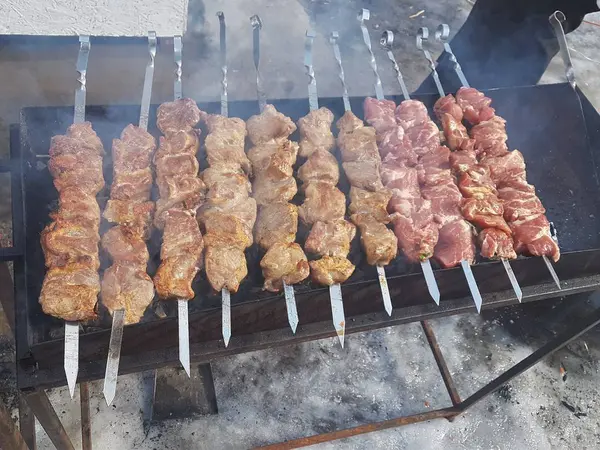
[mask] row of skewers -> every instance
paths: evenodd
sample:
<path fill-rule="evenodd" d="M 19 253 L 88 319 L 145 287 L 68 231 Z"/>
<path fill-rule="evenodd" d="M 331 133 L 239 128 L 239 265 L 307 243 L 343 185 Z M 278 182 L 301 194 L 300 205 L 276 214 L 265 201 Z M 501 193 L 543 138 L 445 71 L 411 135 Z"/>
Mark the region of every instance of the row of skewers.
<path fill-rule="evenodd" d="M 440 295 L 429 259 L 434 258 L 443 268 L 462 266 L 478 310 L 483 302 L 470 267 L 474 263 L 477 241 L 483 257 L 502 260 L 519 301 L 523 295 L 508 261 L 520 254 L 544 257 L 559 288 L 560 284 L 548 259 L 555 261 L 561 256 L 542 205 L 527 181 L 522 153 L 508 150 L 505 123 L 490 106 L 491 100 L 469 86 L 457 62 L 454 66 L 464 86 L 455 96 L 445 94 L 437 76 L 435 64 L 424 44 L 428 31 L 422 28 L 416 42 L 430 63 L 441 97 L 434 108 L 446 145 L 423 103 L 410 99 L 390 46 L 393 35 L 386 31 L 382 40 L 398 77 L 405 100 L 398 105 L 385 99 L 367 27 L 368 10 L 362 10 L 358 18 L 375 76 L 375 98 L 364 99 L 365 123 L 352 112 L 336 32 L 330 39 L 340 71 L 345 113 L 336 123 L 338 138 L 332 134 L 333 112 L 320 107 L 312 61 L 313 30 L 307 31 L 305 65 L 309 76 L 308 95 L 310 112 L 296 123 L 266 103 L 260 72 L 260 18 L 251 18 L 260 113 L 245 121 L 228 117 L 225 17 L 219 12 L 222 74 L 221 114 L 206 114 L 182 94 L 182 37 L 174 37 L 175 72 L 174 101 L 162 104 L 157 111 L 157 126 L 162 134 L 158 144 L 147 131 L 156 44 L 155 34 L 149 34 L 149 59 L 143 90 L 139 126 L 129 125 L 112 145 L 113 181 L 103 217 L 113 226 L 99 239 L 100 209 L 94 197 L 105 187 L 102 172 L 103 145 L 85 119 L 85 76 L 90 39 L 82 37 L 78 65 L 80 87 L 76 92 L 74 123 L 64 136 L 55 136 L 51 142 L 49 167 L 61 202 L 41 237 L 48 269 L 39 300 L 45 312 L 65 320 L 65 371 L 72 396 L 76 382 L 78 362 L 78 322 L 94 319 L 98 293 L 113 319 L 104 391 L 109 405 L 115 394 L 123 325 L 138 322 L 155 297 L 178 300 L 180 362 L 190 375 L 188 301 L 196 296 L 191 284 L 202 267 L 212 288 L 222 294 L 223 336 L 226 346 L 231 336 L 230 293 L 235 293 L 248 273 L 245 250 L 255 243 L 265 252 L 260 262 L 266 291 L 284 292 L 290 325 L 295 333 L 298 322 L 293 285 L 310 277 L 314 283 L 329 286 L 334 327 L 343 347 L 345 330 L 341 284 L 351 276 L 355 267 L 348 258 L 351 242 L 357 233 L 369 264 L 377 267 L 385 310 L 392 315 L 392 305 L 384 269 L 401 251 L 409 261 L 421 264 L 431 297 L 439 304 Z M 162 232 L 161 263 L 152 280 L 147 272 L 148 252 L 146 242 L 153 227 Z M 200 143 L 197 125 L 201 120 L 209 130 L 204 144 L 209 167 L 200 174 L 197 154 Z M 345 194 L 337 187 L 341 167 L 333 153 L 338 147 L 342 168 L 350 184 L 348 211 Z M 99 241 L 112 261 L 100 283 Z M 299 219 L 311 229 L 302 247 L 296 240 Z M 447 26 L 442 26 L 436 35 L 450 53 Z M 298 207 L 291 201 L 300 188 L 305 197 Z M 298 155 L 305 160 L 297 172 L 299 187 L 293 173 Z M 155 181 L 160 197 L 153 203 L 149 195 Z M 289 139 L 298 127 L 301 138 L 299 144 Z M 246 153 L 246 135 L 252 146 Z"/>

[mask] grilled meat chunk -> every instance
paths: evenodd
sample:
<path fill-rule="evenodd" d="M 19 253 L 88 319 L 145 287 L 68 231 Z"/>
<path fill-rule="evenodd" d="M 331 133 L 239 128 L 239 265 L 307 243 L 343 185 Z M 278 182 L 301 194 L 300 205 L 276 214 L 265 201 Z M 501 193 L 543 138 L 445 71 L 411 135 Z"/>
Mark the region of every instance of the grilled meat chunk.
<path fill-rule="evenodd" d="M 285 140 L 296 130 L 296 126 L 290 118 L 277 111 L 273 105 L 267 104 L 261 114 L 250 117 L 246 124 L 249 138 L 254 145 L 260 145 L 272 141 L 276 141 L 281 142 Z"/>
<path fill-rule="evenodd" d="M 334 186 L 338 184 L 340 176 L 340 173 L 338 163 L 335 157 L 328 151 L 321 149 L 317 149 L 310 155 L 305 163 L 298 169 L 298 177 L 303 183 L 303 189 L 312 182 L 319 182 L 328 183 Z"/>
<path fill-rule="evenodd" d="M 312 281 L 318 284 L 329 286 L 335 284 L 344 282 L 351 276 L 354 271 L 355 267 L 346 257 L 325 256 L 321 259 L 309 262 L 311 273 L 311 277 Z"/>
<path fill-rule="evenodd" d="M 171 132 L 175 132 L 192 129 L 200 120 L 200 112 L 194 100 L 187 98 L 183 98 L 171 102 L 167 102 L 160 105 L 157 111 L 157 125 L 160 131 L 166 136 Z"/>
<path fill-rule="evenodd" d="M 290 203 L 274 203 L 272 204 L 263 206 L 259 209 L 255 226 L 255 240 L 260 247 L 267 250 L 278 242 L 285 243 L 293 243 L 296 238 L 298 223 L 298 208 L 294 205 Z"/>
<path fill-rule="evenodd" d="M 322 107 L 317 110 L 309 112 L 307 115 L 298 120 L 298 127 L 301 135 L 300 146 L 300 156 L 308 158 L 317 150 L 331 152 L 335 144 L 335 140 L 331 131 L 331 126 L 335 117 L 332 112 L 326 108 Z"/>
<path fill-rule="evenodd" d="M 125 309 L 125 324 L 131 324 L 138 323 L 141 319 L 154 297 L 154 284 L 152 280 L 145 270 L 141 270 L 136 266 L 132 266 L 125 262 L 117 262 L 104 271 L 101 287 L 102 289 L 101 293 L 102 301 L 111 314 L 120 309 Z"/>
<path fill-rule="evenodd" d="M 305 187 L 305 201 L 298 209 L 300 218 L 306 225 L 311 225 L 318 221 L 324 222 L 328 222 L 343 218 L 345 213 L 345 196 L 340 190 L 328 183 L 320 182 L 314 182 Z"/>
<path fill-rule="evenodd" d="M 356 227 L 351 223 L 342 218 L 326 222 L 319 221 L 314 223 L 305 243 L 305 251 L 321 257 L 328 256 L 345 257 L 349 254 L 351 241 L 354 239 L 356 232 Z"/>
<path fill-rule="evenodd" d="M 264 289 L 273 292 L 278 292 L 282 290 L 284 282 L 289 285 L 297 284 L 307 278 L 309 274 L 309 263 L 301 247 L 296 243 L 277 242 L 272 246 L 268 250 L 260 263 L 265 280 Z"/>

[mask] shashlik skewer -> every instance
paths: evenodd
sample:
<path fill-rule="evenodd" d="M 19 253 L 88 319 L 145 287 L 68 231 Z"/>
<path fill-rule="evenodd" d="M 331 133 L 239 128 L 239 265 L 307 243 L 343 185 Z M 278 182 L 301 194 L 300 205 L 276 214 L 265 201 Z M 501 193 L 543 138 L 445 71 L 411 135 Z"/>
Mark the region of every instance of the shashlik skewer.
<path fill-rule="evenodd" d="M 189 334 L 188 301 L 194 298 L 192 283 L 201 266 L 204 243 L 196 218 L 196 211 L 204 199 L 204 185 L 198 175 L 199 165 L 196 156 L 199 146 L 198 131 L 194 128 L 200 120 L 200 112 L 194 100 L 183 98 L 181 81 L 182 69 L 182 43 L 181 36 L 174 36 L 174 55 L 176 67 L 176 75 L 174 83 L 174 101 L 161 104 L 157 111 L 157 125 L 162 134 L 154 160 L 159 196 L 156 206 L 154 225 L 163 232 L 161 251 L 161 263 L 154 276 L 154 284 L 159 298 L 166 300 L 177 299 L 178 306 L 179 360 L 190 377 Z"/>
<path fill-rule="evenodd" d="M 113 181 L 110 198 L 104 213 L 105 218 L 116 225 L 102 236 L 102 246 L 112 258 L 114 264 L 104 271 L 101 288 L 101 299 L 113 317 L 103 390 L 103 394 L 108 406 L 113 402 L 116 391 L 123 328 L 125 324 L 137 323 L 154 297 L 154 283 L 146 271 L 149 256 L 145 242 L 149 236 L 155 205 L 150 199 L 150 192 L 153 182 L 151 162 L 156 146 L 155 138 L 147 132 L 156 50 L 156 33 L 149 31 L 148 38 L 149 61 L 146 68 L 140 112 L 139 126 L 130 125 L 124 129 L 121 138 L 113 141 L 112 155 L 113 165 Z M 118 213 L 126 209 L 136 211 L 134 215 Z"/>
<path fill-rule="evenodd" d="M 309 113 L 297 121 L 301 136 L 300 147 L 300 154 L 308 159 L 300 168 L 298 174 L 305 197 L 303 204 L 298 208 L 301 221 L 311 228 L 304 247 L 306 252 L 320 258 L 309 262 L 313 282 L 323 285 L 329 286 L 333 325 L 343 348 L 345 331 L 345 319 L 342 294 L 340 284 L 348 279 L 354 271 L 354 265 L 347 259 L 350 249 L 350 243 L 355 235 L 355 226 L 345 220 L 346 206 L 346 197 L 336 186 L 339 180 L 339 165 L 332 152 L 336 143 L 331 130 L 334 117 L 332 112 L 325 108 L 319 108 L 316 81 L 312 67 L 312 59 L 309 55 L 305 62 L 309 75 Z M 306 35 L 311 36 L 313 31 L 309 31 Z"/>
<path fill-rule="evenodd" d="M 518 253 L 524 253 L 542 257 L 557 287 L 561 289 L 560 281 L 548 257 L 552 257 L 555 262 L 560 256 L 560 251 L 551 227 L 544 214 L 545 210 L 536 195 L 534 187 L 526 183 L 525 175 L 525 164 L 521 154 L 517 149 L 509 153 L 506 143 L 507 138 L 504 121 L 501 117 L 495 115 L 494 109 L 490 107 L 491 101 L 481 93 L 471 88 L 447 40 L 450 32 L 448 25 L 442 23 L 436 31 L 436 40 L 443 43 L 445 51 L 449 54 L 455 71 L 463 86 L 456 95 L 455 103 L 462 111 L 464 117 L 472 126 L 470 135 L 474 142 L 477 159 L 484 164 L 489 164 L 491 169 L 491 177 L 498 191 L 498 195 L 505 208 L 505 218 L 516 238 L 515 249 Z M 502 177 L 499 172 L 508 172 L 510 163 L 517 172 L 510 182 Z M 538 234 L 523 232 L 532 225 L 538 228 Z M 529 209 L 523 208 L 524 203 Z"/>
<path fill-rule="evenodd" d="M 309 276 L 309 266 L 307 258 L 299 244 L 295 243 L 298 223 L 298 208 L 289 202 L 298 190 L 293 174 L 293 169 L 298 153 L 298 144 L 289 140 L 289 136 L 296 130 L 296 126 L 291 119 L 276 111 L 272 105 L 265 105 L 259 100 L 260 114 L 248 118 L 247 125 L 249 138 L 253 145 L 248 154 L 253 170 L 253 196 L 257 203 L 258 213 L 255 228 L 255 234 L 258 245 L 266 252 L 260 263 L 265 280 L 264 289 L 274 292 L 284 291 L 289 324 L 295 334 L 298 323 L 298 318 L 293 285 L 302 281 Z M 262 24 L 259 17 L 255 16 L 251 19 L 255 44 L 254 57 L 258 78 L 260 74 L 260 30 Z M 258 100 L 265 97 L 261 92 L 261 85 L 257 84 Z"/>
<path fill-rule="evenodd" d="M 59 209 L 51 214 L 52 222 L 41 233 L 41 242 L 47 269 L 39 299 L 42 309 L 45 313 L 65 320 L 65 339 L 64 368 L 71 397 L 73 397 L 78 375 L 79 343 L 79 322 L 96 318 L 96 305 L 100 288 L 100 281 L 98 271 L 100 265 L 98 245 L 99 241 L 100 209 L 95 197 L 104 187 L 104 179 L 102 170 L 104 151 L 102 144 L 89 122 L 85 122 L 86 88 L 86 76 L 90 47 L 89 36 L 80 36 L 80 47 L 76 67 L 79 85 L 75 93 L 74 119 L 66 134 L 52 138 L 50 147 L 48 168 L 54 180 L 54 185 L 59 194 Z"/>
<path fill-rule="evenodd" d="M 351 185 L 349 210 L 351 215 L 351 221 L 358 227 L 361 237 L 361 243 L 369 264 L 376 266 L 385 310 L 391 317 L 392 311 L 392 304 L 384 266 L 388 265 L 397 255 L 398 241 L 394 233 L 385 226 L 392 220 L 387 212 L 387 206 L 391 198 L 391 191 L 384 188 L 381 179 L 381 159 L 377 146 L 375 129 L 371 127 L 365 127 L 363 121 L 354 115 L 349 107 L 349 101 L 343 101 L 347 108 L 344 115 L 336 124 L 339 130 L 337 142 L 342 157 L 342 166 Z M 370 41 L 367 30 L 363 30 L 363 35 L 368 48 L 370 48 Z M 377 75 L 376 92 L 382 95 L 381 83 Z M 376 62 L 372 59 L 373 71 L 377 73 Z M 337 62 L 342 67 L 341 57 Z M 344 89 L 344 95 L 347 95 L 347 89 Z M 369 10 L 362 10 L 368 14 Z"/>
<path fill-rule="evenodd" d="M 363 8 L 358 16 L 365 44 L 371 56 L 370 63 L 376 78 L 375 89 L 377 100 L 370 104 L 377 108 L 371 112 L 369 102 L 365 101 L 365 115 L 368 123 L 375 127 L 379 150 L 384 161 L 381 170 L 383 182 L 393 195 L 389 206 L 393 212 L 394 231 L 400 248 L 411 262 L 420 262 L 429 292 L 435 302 L 439 305 L 440 294 L 429 259 L 437 242 L 437 229 L 433 225 L 431 214 L 431 204 L 421 196 L 416 180 L 416 170 L 410 167 L 412 163 L 404 159 L 411 159 L 416 163 L 416 155 L 411 151 L 402 153 L 411 145 L 407 142 L 403 144 L 404 130 L 396 121 L 393 114 L 395 106 L 386 114 L 377 118 L 379 106 L 394 104 L 384 99 L 381 83 L 371 46 L 370 37 L 365 22 L 370 16 L 369 10 Z M 388 56 L 393 63 L 405 100 L 411 100 L 399 69 L 392 54 L 388 51 Z"/>

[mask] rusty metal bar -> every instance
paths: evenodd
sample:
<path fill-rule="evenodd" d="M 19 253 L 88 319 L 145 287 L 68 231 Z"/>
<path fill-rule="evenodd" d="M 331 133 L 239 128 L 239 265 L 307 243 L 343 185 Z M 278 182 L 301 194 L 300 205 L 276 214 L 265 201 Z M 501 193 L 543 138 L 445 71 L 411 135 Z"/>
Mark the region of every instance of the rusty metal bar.
<path fill-rule="evenodd" d="M 23 393 L 24 397 L 35 416 L 47 434 L 54 446 L 59 450 L 75 450 L 73 445 L 62 424 L 48 398 L 44 390 L 34 390 Z"/>
<path fill-rule="evenodd" d="M 35 425 L 35 416 L 22 396 L 20 396 L 19 403 L 19 426 L 21 434 L 29 450 L 36 450 L 37 448 L 36 442 Z"/>
<path fill-rule="evenodd" d="M 453 405 L 458 406 L 461 402 L 460 396 L 451 375 L 431 326 L 428 321 L 423 320 L 421 323 L 424 333 L 427 339 L 435 360 Z"/>
<path fill-rule="evenodd" d="M 288 441 L 256 448 L 266 450 L 285 450 L 299 448 L 346 438 L 368 433 L 430 420 L 444 418 L 451 419 L 462 412 L 453 406 L 449 408 L 441 409 L 383 421 L 357 426 L 355 427 Z"/>
<path fill-rule="evenodd" d="M 13 421 L 10 413 L 2 403 L 0 403 L 0 448 L 4 449 L 27 450 L 28 448 L 20 432 L 15 425 Z"/>
<path fill-rule="evenodd" d="M 89 387 L 88 383 L 79 383 L 80 391 L 80 397 L 81 419 L 82 441 L 82 450 L 92 450 L 91 429 L 90 407 L 89 400 Z"/>

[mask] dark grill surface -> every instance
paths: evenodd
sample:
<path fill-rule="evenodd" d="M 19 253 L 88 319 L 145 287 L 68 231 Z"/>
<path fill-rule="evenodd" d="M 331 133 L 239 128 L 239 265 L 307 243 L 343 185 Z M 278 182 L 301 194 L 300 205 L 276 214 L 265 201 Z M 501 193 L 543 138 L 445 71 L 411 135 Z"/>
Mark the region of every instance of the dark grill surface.
<path fill-rule="evenodd" d="M 534 185 L 547 210 L 547 217 L 556 225 L 561 251 L 566 252 L 599 249 L 599 226 L 600 212 L 598 206 L 597 158 L 589 143 L 596 135 L 597 130 L 591 130 L 588 136 L 578 97 L 568 84 L 560 84 L 488 91 L 498 114 L 507 120 L 509 147 L 519 149 L 526 157 L 528 182 Z M 57 206 L 57 193 L 52 184 L 52 179 L 45 165 L 46 160 L 34 156 L 47 154 L 51 137 L 63 133 L 72 122 L 72 108 L 24 108 L 21 119 L 21 149 L 23 161 L 25 213 L 27 312 L 30 328 L 30 345 L 62 336 L 62 322 L 43 314 L 37 301 L 45 272 L 43 255 L 39 241 L 39 233 L 49 221 L 48 213 Z M 102 207 L 105 203 L 111 179 L 111 143 L 129 123 L 138 124 L 139 106 L 93 106 L 87 108 L 86 120 L 91 121 L 106 149 L 105 168 L 107 187 L 98 197 Z M 232 304 L 274 298 L 272 294 L 262 291 L 262 278 L 259 263 L 262 253 L 254 246 L 247 251 L 249 275 L 236 295 L 232 295 Z M 195 286 L 196 297 L 190 306 L 192 312 L 220 306 L 220 295 L 213 294 L 202 271 Z M 464 295 L 466 284 L 460 271 L 454 269 L 451 273 L 437 272 L 445 281 L 440 282 L 442 301 Z M 357 269 L 347 284 L 372 280 L 376 282 L 376 270 L 366 264 L 356 239 L 349 258 L 357 265 Z M 308 101 L 304 99 L 271 101 L 278 110 L 296 120 L 308 112 Z M 420 267 L 409 264 L 400 256 L 385 270 L 390 278 L 410 274 L 420 274 Z M 230 115 L 245 119 L 258 112 L 257 102 L 230 102 Z M 151 262 L 148 270 L 152 276 L 159 262 L 160 236 L 155 232 L 150 243 Z M 394 306 L 407 306 L 422 302 L 420 291 L 403 291 L 402 297 L 394 300 Z M 478 280 L 482 293 L 511 289 L 506 278 L 490 284 L 489 280 Z M 341 98 L 320 98 L 320 105 L 330 108 L 338 118 L 344 113 Z M 538 258 L 525 261 L 518 267 L 535 267 L 536 272 L 544 264 Z M 207 112 L 219 113 L 219 102 L 198 105 Z M 306 282 L 295 287 L 298 293 L 321 289 Z M 352 98 L 353 111 L 362 117 L 362 98 Z M 155 124 L 156 105 L 150 115 L 151 133 L 159 137 Z M 431 107 L 438 97 L 432 95 L 417 97 Z M 101 321 L 91 327 L 109 327 L 110 323 L 101 310 Z M 150 308 L 143 321 L 157 320 Z M 305 238 L 307 230 L 300 228 L 299 235 L 300 242 Z M 203 167 L 207 164 L 201 151 L 199 159 Z M 347 192 L 348 184 L 344 179 L 340 187 Z M 301 204 L 300 193 L 293 202 Z M 492 271 L 502 277 L 503 272 L 499 269 Z M 103 268 L 109 264 L 104 256 Z M 394 97 L 398 104 L 402 97 Z M 302 296 L 298 296 L 301 309 Z M 375 301 L 368 297 L 365 302 Z"/>

